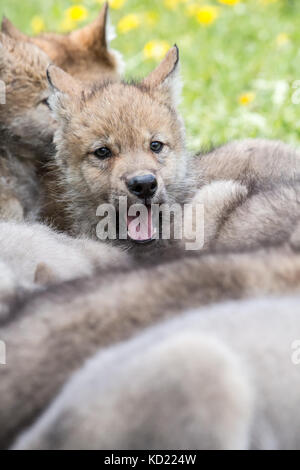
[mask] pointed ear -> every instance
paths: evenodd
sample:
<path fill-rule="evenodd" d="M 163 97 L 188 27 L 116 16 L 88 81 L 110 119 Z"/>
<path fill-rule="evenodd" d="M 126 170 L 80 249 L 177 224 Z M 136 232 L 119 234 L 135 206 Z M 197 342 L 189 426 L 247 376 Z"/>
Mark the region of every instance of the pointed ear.
<path fill-rule="evenodd" d="M 4 37 L 5 37 L 3 33 L 1 31 L 0 33 L 0 51 L 1 55 L 4 54 Z"/>
<path fill-rule="evenodd" d="M 159 92 L 164 94 L 167 100 L 171 102 L 172 105 L 177 105 L 181 94 L 181 84 L 179 74 L 179 51 L 176 45 L 168 51 L 166 56 L 156 69 L 147 76 L 142 83 L 145 86 L 155 93 L 155 92 Z"/>
<path fill-rule="evenodd" d="M 101 49 L 107 49 L 108 43 L 107 33 L 108 27 L 108 12 L 109 6 L 107 1 L 102 8 L 97 18 L 93 22 L 78 30 L 73 31 L 70 35 L 73 41 L 77 43 L 81 47 L 88 49 L 92 49 L 96 50 Z"/>
<path fill-rule="evenodd" d="M 50 64 L 47 69 L 47 76 L 48 82 L 50 86 L 54 92 L 60 92 L 70 96 L 79 95 L 82 93 L 83 89 L 81 82 L 62 70 L 58 67 L 52 64 Z"/>
<path fill-rule="evenodd" d="M 1 31 L 7 35 L 8 36 L 17 40 L 23 40 L 28 41 L 28 36 L 27 36 L 17 29 L 15 25 L 6 17 L 4 15 L 2 20 L 1 27 Z"/>
<path fill-rule="evenodd" d="M 0 58 L 1 64 L 5 65 L 5 60 L 6 61 L 7 61 L 11 55 L 9 51 L 10 51 L 15 47 L 16 41 L 8 36 L 1 32 L 0 33 Z M 7 68 L 7 67 L 4 69 L 0 71 L 4 73 Z M 6 67 L 8 65 L 8 61 L 6 65 Z"/>
<path fill-rule="evenodd" d="M 84 89 L 81 83 L 70 75 L 58 67 L 52 64 L 47 67 L 47 79 L 52 93 L 48 100 L 50 109 L 53 111 L 56 118 L 62 118 L 65 122 L 69 121 L 73 108 L 81 99 L 84 93 Z"/>

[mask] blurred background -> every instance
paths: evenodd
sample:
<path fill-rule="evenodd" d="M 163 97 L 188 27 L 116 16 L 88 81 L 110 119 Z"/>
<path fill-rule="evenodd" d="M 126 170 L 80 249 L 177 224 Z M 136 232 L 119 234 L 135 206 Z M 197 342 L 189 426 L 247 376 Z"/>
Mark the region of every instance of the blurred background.
<path fill-rule="evenodd" d="M 117 35 L 111 46 L 123 53 L 126 63 L 126 76 L 138 78 L 149 72 L 164 55 L 170 46 L 177 42 L 181 55 L 181 68 L 184 86 L 181 110 L 186 122 L 189 147 L 193 150 L 219 144 L 231 139 L 247 137 L 258 137 L 279 138 L 297 145 L 300 143 L 300 0 L 110 0 L 111 20 L 116 29 Z M 4 14 L 24 32 L 31 34 L 38 34 L 44 31 L 67 32 L 83 25 L 95 18 L 104 0 L 0 0 L 0 17 Z"/>

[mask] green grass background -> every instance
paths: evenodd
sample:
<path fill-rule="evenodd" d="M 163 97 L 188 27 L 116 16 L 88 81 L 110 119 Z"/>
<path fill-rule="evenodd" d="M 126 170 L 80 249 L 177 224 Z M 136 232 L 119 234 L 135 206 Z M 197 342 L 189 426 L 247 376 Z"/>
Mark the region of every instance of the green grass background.
<path fill-rule="evenodd" d="M 199 4 L 219 5 L 221 14 L 211 26 L 202 26 L 195 18 L 185 15 L 185 5 L 170 10 L 165 7 L 163 0 L 127 0 L 123 8 L 118 10 L 111 10 L 112 23 L 117 25 L 120 18 L 129 13 L 142 13 L 155 10 L 158 14 L 158 20 L 155 25 L 144 25 L 125 34 L 120 35 L 112 42 L 112 47 L 121 51 L 127 64 L 126 76 L 141 77 L 152 69 L 156 63 L 152 60 L 146 60 L 142 52 L 145 44 L 150 40 L 157 39 L 167 40 L 170 44 L 177 43 L 181 54 L 181 68 L 184 86 L 181 109 L 187 126 L 188 143 L 191 149 L 219 144 L 234 138 L 257 137 L 279 138 L 297 145 L 300 141 L 300 104 L 293 104 L 292 97 L 296 90 L 292 88 L 296 80 L 300 80 L 300 0 L 278 0 L 265 4 L 263 0 L 244 0 L 234 7 L 222 5 L 216 0 L 198 1 Z M 70 0 L 0 0 L 0 16 L 5 14 L 24 32 L 31 33 L 30 23 L 33 15 L 41 15 L 49 30 L 57 30 L 65 9 L 75 4 Z M 88 22 L 95 17 L 100 7 L 95 0 L 82 0 L 81 4 L 87 7 L 89 14 Z M 247 106 L 242 106 L 239 102 L 239 96 L 245 92 L 255 92 L 255 99 Z M 281 33 L 288 34 L 289 40 L 286 44 L 279 46 L 276 39 Z"/>

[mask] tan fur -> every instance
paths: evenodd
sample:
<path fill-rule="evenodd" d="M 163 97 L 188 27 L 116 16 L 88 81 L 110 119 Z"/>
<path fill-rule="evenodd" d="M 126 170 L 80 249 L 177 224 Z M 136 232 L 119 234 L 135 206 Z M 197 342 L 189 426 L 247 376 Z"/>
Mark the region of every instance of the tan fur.
<path fill-rule="evenodd" d="M 42 166 L 53 152 L 52 140 L 56 123 L 50 114 L 46 101 L 49 96 L 49 90 L 46 78 L 46 69 L 51 61 L 55 61 L 69 72 L 86 80 L 104 80 L 118 75 L 119 60 L 116 53 L 108 49 L 107 20 L 108 7 L 106 3 L 95 21 L 81 30 L 75 31 L 66 36 L 51 34 L 31 39 L 17 30 L 7 18 L 3 18 L 2 29 L 5 34 L 0 33 L 0 79 L 6 84 L 6 105 L 0 105 L 1 158 L 8 168 L 5 174 L 0 167 L 2 176 L 9 174 L 10 184 L 2 181 L 0 201 L 0 218 L 20 220 L 22 211 L 25 218 L 35 218 L 41 203 L 43 179 L 51 178 L 51 173 Z M 15 169 L 17 162 L 26 175 L 27 184 L 23 185 L 21 174 Z"/>
<path fill-rule="evenodd" d="M 70 229 L 74 234 L 85 233 L 92 237 L 96 238 L 95 227 L 99 220 L 95 213 L 99 204 L 110 202 L 118 208 L 119 196 L 127 196 L 129 205 L 143 201 L 129 193 L 126 183 L 127 178 L 141 174 L 150 173 L 156 176 L 158 183 L 158 189 L 151 203 L 171 202 L 183 199 L 192 188 L 187 178 L 187 153 L 184 146 L 184 134 L 181 120 L 175 111 L 172 89 L 177 73 L 178 51 L 175 46 L 169 53 L 166 58 L 151 75 L 149 81 L 145 80 L 142 84 L 111 82 L 90 88 L 73 79 L 67 79 L 64 71 L 52 66 L 48 69 L 48 77 L 54 93 L 49 103 L 60 125 L 54 137 L 57 149 L 56 160 L 57 168 L 56 177 L 61 188 L 59 198 L 65 207 L 65 223 L 71 215 Z M 98 147 L 108 146 L 113 154 L 111 158 L 101 161 L 93 153 Z M 57 225 L 56 216 L 59 209 L 48 202 L 44 215 Z M 157 155 L 150 150 L 151 140 L 159 140 L 166 144 L 162 152 Z M 54 211 L 50 214 L 49 207 Z"/>
<path fill-rule="evenodd" d="M 37 266 L 34 276 L 34 283 L 41 285 L 48 285 L 53 284 L 57 282 L 57 278 L 55 274 L 51 268 L 45 263 L 41 262 Z"/>
<path fill-rule="evenodd" d="M 24 218 L 24 211 L 20 201 L 16 198 L 15 194 L 4 191 L 0 196 L 0 220 L 11 220 L 22 221 Z"/>
<path fill-rule="evenodd" d="M 47 148 L 51 143 L 54 130 L 54 121 L 47 106 L 43 103 L 50 96 L 45 75 L 45 71 L 50 62 L 49 57 L 34 45 L 24 42 L 19 42 L 0 33 L 0 78 L 6 85 L 6 104 L 0 106 L 0 126 L 3 136 L 1 146 L 13 145 L 13 138 L 19 142 L 12 150 L 21 152 L 21 158 L 38 159 L 38 153 L 47 153 Z M 32 149 L 36 149 L 35 154 Z"/>
<path fill-rule="evenodd" d="M 73 31 L 65 35 L 53 33 L 44 33 L 38 36 L 30 37 L 22 33 L 5 17 L 2 22 L 2 32 L 19 41 L 27 42 L 29 41 L 36 45 L 46 53 L 54 63 L 65 70 L 72 75 L 84 80 L 91 81 L 110 78 L 119 74 L 120 61 L 119 56 L 108 47 L 107 28 L 108 3 L 105 3 L 97 18 L 91 23 L 81 29 Z"/>
<path fill-rule="evenodd" d="M 50 165 L 41 181 L 44 185 L 38 187 L 34 168 L 26 166 L 28 175 L 23 179 L 30 182 L 30 189 L 24 194 L 16 191 L 20 181 L 20 173 L 14 168 L 8 170 L 19 183 L 13 185 L 11 209 L 7 212 L 19 220 L 20 214 L 16 198 L 22 206 L 25 218 L 30 211 L 35 217 L 43 197 L 43 218 L 57 227 L 75 234 L 82 233 L 95 237 L 95 227 L 99 220 L 96 214 L 96 207 L 105 201 L 117 204 L 118 196 L 129 196 L 129 204 L 139 201 L 129 195 L 125 184 L 125 177 L 149 171 L 158 176 L 159 191 L 153 202 L 184 202 L 194 193 L 195 187 L 223 178 L 235 180 L 247 185 L 249 196 L 269 181 L 282 184 L 282 180 L 292 180 L 298 175 L 299 155 L 285 144 L 258 140 L 231 143 L 212 152 L 194 159 L 196 168 L 191 164 L 184 145 L 184 133 L 181 121 L 175 110 L 177 85 L 177 51 L 174 47 L 156 70 L 140 85 L 125 85 L 118 82 L 108 83 L 90 88 L 54 67 L 48 69 L 55 83 L 53 100 L 56 116 L 60 123 L 56 138 L 58 150 L 55 166 Z M 20 43 L 2 35 L 3 68 L 0 76 L 8 83 L 7 96 L 10 113 L 2 114 L 5 152 L 10 167 L 16 155 L 23 159 L 45 160 L 52 147 L 50 141 L 55 125 L 43 100 L 50 95 L 45 83 L 44 69 L 49 59 L 33 45 L 25 42 Z M 217 231 L 218 244 L 225 245 L 227 239 L 239 246 L 245 236 L 236 229 L 242 226 L 243 211 L 236 212 L 237 224 L 227 220 L 227 215 L 238 207 L 235 200 L 230 206 L 226 195 L 218 211 L 218 222 L 213 223 Z M 160 157 L 153 154 L 145 147 L 155 129 L 159 139 L 167 138 L 169 146 Z M 94 146 L 103 142 L 112 147 L 115 156 L 111 161 L 101 162 L 91 155 Z M 247 220 L 246 234 L 256 223 L 255 216 Z M 270 191 L 263 202 L 265 214 L 269 211 Z M 220 228 L 226 220 L 226 241 L 222 240 Z M 281 205 L 287 200 L 284 192 L 283 197 L 276 195 L 273 200 L 281 200 Z M 269 230 L 260 229 L 268 238 L 273 229 L 273 224 Z M 251 237 L 251 245 L 256 243 L 255 237 Z M 23 144 L 15 146 L 16 138 Z M 276 218 L 278 227 L 277 233 L 282 229 Z M 37 203 L 30 208 L 29 201 Z M 32 79 L 36 85 L 32 89 Z M 220 209 L 225 204 L 225 212 Z M 99 136 L 105 137 L 99 142 Z M 15 83 L 11 90 L 10 83 Z M 211 238 L 211 233 L 205 237 Z"/>
<path fill-rule="evenodd" d="M 300 173 L 300 154 L 283 143 L 260 140 L 247 140 L 240 142 L 233 142 L 203 155 L 195 156 L 191 162 L 185 147 L 183 125 L 176 109 L 178 90 L 178 51 L 175 45 L 157 68 L 139 84 L 111 82 L 90 88 L 66 75 L 61 69 L 51 66 L 48 71 L 49 80 L 53 93 L 50 103 L 59 125 L 55 138 L 57 148 L 56 167 L 47 187 L 52 188 L 56 180 L 55 194 L 49 189 L 43 216 L 61 229 L 77 234 L 84 233 L 91 237 L 96 238 L 96 226 L 100 219 L 96 215 L 98 205 L 108 202 L 118 207 L 119 196 L 127 196 L 129 205 L 142 201 L 130 194 L 126 185 L 126 179 L 131 176 L 148 173 L 155 174 L 158 181 L 158 191 L 150 203 L 190 202 L 195 205 L 198 199 L 205 207 L 205 248 L 218 248 L 230 247 L 236 249 L 258 246 L 271 241 L 283 242 L 288 239 L 300 212 L 298 205 L 298 180 Z M 105 145 L 112 151 L 112 157 L 103 161 L 95 158 L 92 150 Z M 149 150 L 151 138 L 160 140 L 167 144 L 161 154 L 155 155 Z M 200 192 L 196 194 L 197 186 Z"/>
<path fill-rule="evenodd" d="M 16 176 L 12 174 L 12 169 L 9 168 L 9 165 L 6 159 L 0 156 L 0 220 L 11 220 L 22 221 L 24 217 L 24 209 L 16 193 Z"/>
<path fill-rule="evenodd" d="M 42 192 L 37 177 L 42 165 L 49 157 L 53 150 L 52 140 L 55 127 L 55 122 L 45 101 L 49 95 L 45 71 L 51 60 L 33 44 L 15 41 L 0 32 L 0 79 L 6 84 L 6 104 L 0 105 L 0 131 L 1 135 L 0 150 L 0 191 L 3 195 L 0 210 L 1 218 L 20 220 L 22 216 L 30 219 L 36 217 L 41 203 Z"/>
<path fill-rule="evenodd" d="M 0 156 L 0 220 L 10 220 L 21 221 L 25 219 L 35 219 L 39 211 L 41 200 L 41 190 L 40 185 L 37 179 L 37 174 L 36 163 L 29 160 L 20 160 L 12 155 L 6 149 Z"/>

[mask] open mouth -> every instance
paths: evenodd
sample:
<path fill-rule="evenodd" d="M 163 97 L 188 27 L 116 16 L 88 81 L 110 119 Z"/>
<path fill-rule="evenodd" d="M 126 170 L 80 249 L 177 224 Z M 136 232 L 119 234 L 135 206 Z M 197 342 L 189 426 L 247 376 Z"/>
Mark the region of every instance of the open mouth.
<path fill-rule="evenodd" d="M 137 243 L 147 243 L 152 241 L 156 235 L 156 231 L 153 225 L 152 212 L 151 206 L 145 206 L 147 210 L 147 214 L 141 213 L 135 216 L 129 216 L 127 213 L 127 231 L 128 237 L 132 240 Z"/>

